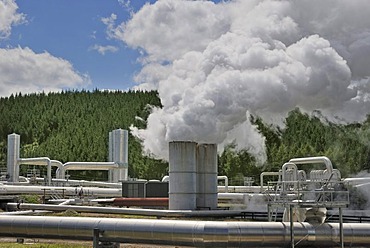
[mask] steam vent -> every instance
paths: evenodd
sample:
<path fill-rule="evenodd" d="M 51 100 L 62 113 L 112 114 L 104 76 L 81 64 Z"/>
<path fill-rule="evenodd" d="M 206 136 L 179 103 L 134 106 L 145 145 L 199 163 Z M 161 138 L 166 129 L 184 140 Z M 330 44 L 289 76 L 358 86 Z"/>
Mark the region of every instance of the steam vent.
<path fill-rule="evenodd" d="M 169 189 L 169 209 L 174 210 L 207 210 L 216 209 L 218 200 L 217 195 L 217 144 L 198 144 L 194 142 L 184 141 L 175 141 L 169 143 L 169 174 L 170 178 Z"/>

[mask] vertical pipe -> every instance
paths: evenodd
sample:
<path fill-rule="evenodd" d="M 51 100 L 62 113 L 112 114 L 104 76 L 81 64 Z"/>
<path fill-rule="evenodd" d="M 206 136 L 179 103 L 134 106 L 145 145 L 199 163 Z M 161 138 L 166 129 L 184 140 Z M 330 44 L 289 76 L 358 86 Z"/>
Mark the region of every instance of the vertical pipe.
<path fill-rule="evenodd" d="M 112 132 L 109 132 L 109 149 L 108 160 L 109 162 L 113 162 L 113 153 L 112 136 Z M 110 169 L 108 172 L 108 180 L 109 182 L 113 182 L 113 171 L 114 173 L 113 169 Z"/>
<path fill-rule="evenodd" d="M 50 187 L 52 181 L 51 170 L 51 163 L 50 158 L 47 162 L 47 183 Z"/>
<path fill-rule="evenodd" d="M 174 141 L 169 143 L 169 175 L 170 179 L 169 184 L 169 209 L 174 210 L 196 210 L 196 148 L 197 144 L 194 142 L 178 141 Z"/>
<path fill-rule="evenodd" d="M 339 207 L 339 221 L 340 240 L 341 248 L 344 248 L 344 241 L 343 226 L 343 214 L 342 209 L 343 208 Z"/>
<path fill-rule="evenodd" d="M 93 231 L 93 248 L 99 248 L 99 242 L 100 230 L 98 228 L 94 228 Z"/>
<path fill-rule="evenodd" d="M 7 166 L 8 182 L 18 182 L 19 180 L 19 167 L 18 162 L 20 155 L 20 135 L 14 133 L 9 135 L 8 134 L 8 138 L 7 159 Z"/>
<path fill-rule="evenodd" d="M 128 130 L 116 129 L 109 133 L 109 158 L 111 162 L 115 162 L 119 165 L 119 169 L 113 169 L 109 171 L 109 182 L 118 182 L 121 180 L 128 180 Z"/>
<path fill-rule="evenodd" d="M 271 222 L 272 221 L 271 210 L 271 205 L 269 204 L 267 205 L 268 213 L 268 222 Z"/>
<path fill-rule="evenodd" d="M 217 180 L 224 180 L 224 193 L 228 193 L 228 177 L 226 176 L 217 176 Z"/>
<path fill-rule="evenodd" d="M 217 204 L 218 202 L 217 195 L 217 144 L 199 144 L 197 147 L 197 208 L 202 209 L 217 209 Z"/>
<path fill-rule="evenodd" d="M 294 248 L 295 244 L 294 237 L 294 230 L 293 215 L 293 205 L 289 205 L 289 209 L 290 223 L 290 235 L 291 243 L 291 247 Z"/>

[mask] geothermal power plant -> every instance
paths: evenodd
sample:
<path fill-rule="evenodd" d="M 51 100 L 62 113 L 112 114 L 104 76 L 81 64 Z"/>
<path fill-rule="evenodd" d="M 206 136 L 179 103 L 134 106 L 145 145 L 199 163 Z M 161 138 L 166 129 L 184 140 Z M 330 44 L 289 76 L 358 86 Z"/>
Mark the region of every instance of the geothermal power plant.
<path fill-rule="evenodd" d="M 128 130 L 117 129 L 109 133 L 109 162 L 61 162 L 48 157 L 20 158 L 20 134 L 8 134 L 7 167 L 0 180 L 0 203 L 3 210 L 0 214 L 0 237 L 14 237 L 19 241 L 29 238 L 36 238 L 91 241 L 93 247 L 118 247 L 123 243 L 146 244 L 199 247 L 370 247 L 370 219 L 367 210 L 349 210 L 351 195 L 349 188 L 366 191 L 370 184 L 370 178 L 341 178 L 341 172 L 333 168 L 330 158 L 322 157 L 293 158 L 285 162 L 278 171 L 260 173 L 260 186 L 248 183 L 243 186 L 230 185 L 227 176 L 217 174 L 217 145 L 198 143 L 190 141 L 173 141 L 169 143 L 169 174 L 160 180 L 131 179 L 128 175 L 130 167 L 128 163 Z M 70 179 L 67 172 L 72 170 L 99 171 L 108 171 L 107 181 L 94 181 Z M 121 214 L 122 218 L 49 216 L 51 212 L 74 211 L 78 213 Z M 35 168 L 46 167 L 46 175 L 39 176 L 36 172 L 20 176 L 20 167 L 25 165 Z M 43 203 L 27 203 L 19 199 L 26 195 L 38 195 Z M 127 215 L 141 216 L 139 218 L 123 218 Z M 302 170 L 303 165 L 311 170 Z"/>

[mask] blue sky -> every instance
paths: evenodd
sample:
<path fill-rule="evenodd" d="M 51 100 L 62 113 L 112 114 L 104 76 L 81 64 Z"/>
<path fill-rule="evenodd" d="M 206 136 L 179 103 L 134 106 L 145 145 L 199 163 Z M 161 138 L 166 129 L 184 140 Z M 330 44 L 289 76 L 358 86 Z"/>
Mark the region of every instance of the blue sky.
<path fill-rule="evenodd" d="M 0 97 L 20 92 L 24 93 L 59 91 L 63 89 L 117 89 L 124 90 L 134 87 L 141 89 L 156 89 L 162 103 L 162 109 L 153 109 L 148 121 L 146 130 L 132 130 L 135 135 L 144 141 L 145 149 L 160 157 L 166 157 L 168 142 L 172 140 L 192 140 L 204 143 L 226 143 L 235 139 L 240 147 L 246 147 L 255 154 L 264 154 L 263 138 L 249 121 L 249 114 L 258 115 L 268 123 L 281 124 L 288 112 L 297 107 L 308 113 L 318 110 L 330 120 L 362 121 L 370 110 L 370 0 L 231 0 L 220 1 L 186 0 L 159 0 L 150 2 L 135 0 L 0 0 Z"/>
<path fill-rule="evenodd" d="M 37 54 L 46 52 L 54 57 L 63 59 L 71 63 L 75 72 L 88 76 L 90 84 L 82 84 L 77 87 L 92 89 L 96 88 L 103 89 L 119 89 L 124 90 L 135 85 L 132 77 L 139 71 L 141 66 L 137 59 L 139 52 L 128 47 L 123 41 L 107 37 L 107 26 L 103 23 L 102 18 L 106 18 L 113 14 L 117 15 L 117 25 L 130 19 L 130 12 L 139 10 L 145 2 L 151 2 L 143 0 L 136 0 L 131 3 L 127 1 L 109 0 L 88 0 L 68 1 L 46 0 L 17 0 L 13 2 L 18 6 L 16 13 L 23 14 L 24 20 L 20 23 L 12 23 L 10 36 L 0 39 L 0 48 L 7 49 L 19 47 L 23 48 L 27 47 Z M 113 51 L 107 51 L 103 54 L 94 49 L 100 46 L 105 47 L 110 46 Z"/>

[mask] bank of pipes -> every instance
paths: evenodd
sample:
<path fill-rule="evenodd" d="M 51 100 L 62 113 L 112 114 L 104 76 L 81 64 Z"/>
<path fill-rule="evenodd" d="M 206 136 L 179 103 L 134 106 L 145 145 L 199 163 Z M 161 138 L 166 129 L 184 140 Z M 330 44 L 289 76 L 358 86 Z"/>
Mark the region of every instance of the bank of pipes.
<path fill-rule="evenodd" d="M 348 245 L 352 247 L 370 244 L 370 224 L 324 223 L 309 223 L 301 221 L 295 216 L 308 213 L 312 209 L 319 211 L 327 207 L 337 207 L 341 210 L 348 205 L 348 191 L 340 203 L 333 198 L 325 199 L 323 196 L 319 202 L 317 197 L 340 192 L 334 188 L 341 182 L 340 172 L 332 168 L 330 160 L 325 157 L 291 159 L 277 172 L 265 172 L 261 174 L 261 186 L 257 192 L 263 193 L 269 210 L 279 207 L 290 211 L 286 216 L 286 222 L 236 222 L 145 220 L 133 220 L 84 218 L 23 216 L 12 219 L 4 214 L 0 216 L 0 235 L 17 237 L 70 239 L 121 242 L 199 246 L 241 247 L 250 246 L 258 247 L 295 246 L 317 246 L 328 247 Z M 194 142 L 180 141 L 169 143 L 170 166 L 169 171 L 169 210 L 132 208 L 128 209 L 91 206 L 81 206 L 41 204 L 9 204 L 9 207 L 20 210 L 64 211 L 68 209 L 83 212 L 118 213 L 165 217 L 213 216 L 218 217 L 239 215 L 244 210 L 222 210 L 218 208 L 218 200 L 224 198 L 231 199 L 244 198 L 248 193 L 231 194 L 227 190 L 245 190 L 246 187 L 229 186 L 227 177 L 217 175 L 217 146 L 213 144 L 198 144 Z M 110 169 L 109 183 L 118 185 L 117 181 L 127 180 L 127 151 L 115 153 L 115 151 L 127 149 L 126 130 L 115 130 L 110 135 L 110 162 L 88 163 L 78 162 L 62 164 L 46 158 L 19 158 L 19 136 L 13 134 L 8 137 L 8 175 L 9 182 L 16 184 L 19 174 L 19 164 L 34 164 L 48 167 L 47 183 L 51 185 L 51 166 L 57 166 L 57 180 L 63 180 L 66 169 Z M 298 169 L 297 164 L 324 164 L 324 169 L 311 171 L 309 175 Z M 275 185 L 263 184 L 266 175 L 279 177 Z M 219 180 L 225 180 L 225 186 L 221 188 L 217 186 Z M 111 194 L 122 193 L 119 189 L 100 189 L 103 190 L 119 190 Z M 220 189 L 227 193 L 219 193 Z M 5 185 L 11 187 L 17 185 Z"/>
<path fill-rule="evenodd" d="M 51 159 L 47 157 L 27 158 L 20 158 L 20 135 L 16 134 L 12 134 L 8 135 L 7 164 L 7 172 L 6 179 L 9 183 L 16 184 L 19 182 L 19 169 L 21 165 L 47 166 L 46 185 L 52 185 L 52 167 L 57 167 L 56 172 L 56 181 L 63 182 L 65 178 L 66 171 L 71 170 L 108 170 L 108 182 L 113 183 L 118 183 L 119 181 L 128 179 L 128 130 L 117 129 L 109 133 L 109 162 L 68 162 L 63 164 L 59 161 Z"/>

